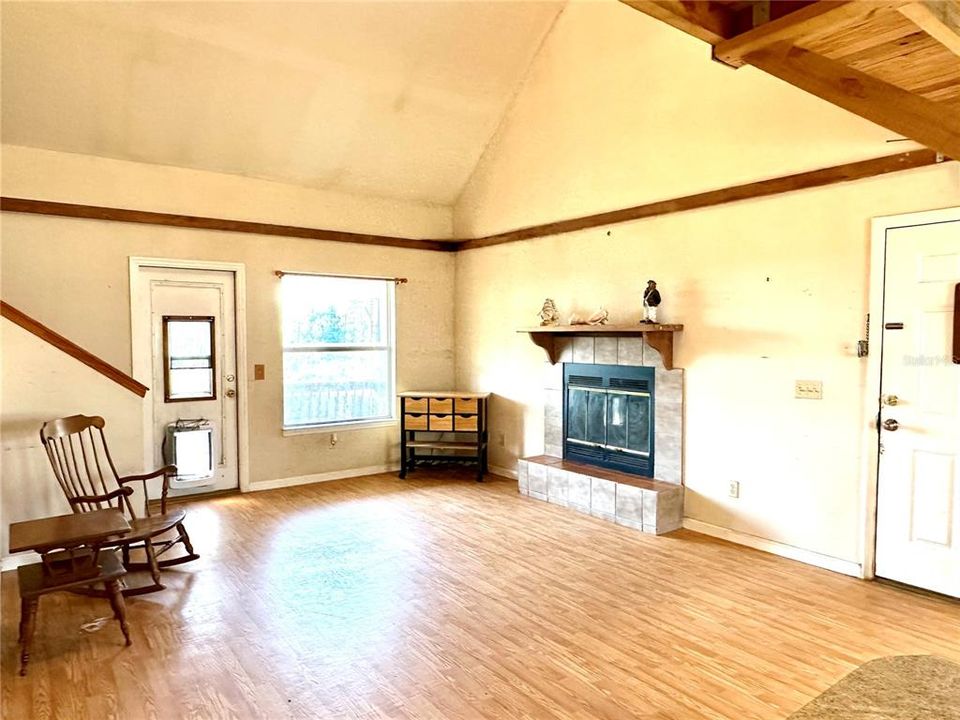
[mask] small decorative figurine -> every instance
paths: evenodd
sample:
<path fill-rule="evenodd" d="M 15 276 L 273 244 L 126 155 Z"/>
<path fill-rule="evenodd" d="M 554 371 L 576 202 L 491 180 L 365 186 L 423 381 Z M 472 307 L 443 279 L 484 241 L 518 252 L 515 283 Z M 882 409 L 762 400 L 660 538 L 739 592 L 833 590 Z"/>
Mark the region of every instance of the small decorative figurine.
<path fill-rule="evenodd" d="M 540 326 L 544 326 L 557 325 L 559 320 L 559 314 L 553 300 L 547 297 L 544 302 L 540 311 L 538 314 L 541 320 Z"/>
<path fill-rule="evenodd" d="M 609 312 L 601 306 L 600 309 L 588 318 L 587 324 L 592 325 L 606 325 L 609 317 Z"/>
<path fill-rule="evenodd" d="M 643 304 L 644 314 L 641 323 L 657 323 L 657 308 L 661 302 L 661 296 L 657 288 L 657 283 L 653 280 L 649 280 L 646 288 L 643 294 Z"/>
<path fill-rule="evenodd" d="M 568 324 L 572 326 L 577 325 L 583 325 L 587 324 L 587 320 L 586 322 L 580 314 L 574 313 L 569 317 Z"/>

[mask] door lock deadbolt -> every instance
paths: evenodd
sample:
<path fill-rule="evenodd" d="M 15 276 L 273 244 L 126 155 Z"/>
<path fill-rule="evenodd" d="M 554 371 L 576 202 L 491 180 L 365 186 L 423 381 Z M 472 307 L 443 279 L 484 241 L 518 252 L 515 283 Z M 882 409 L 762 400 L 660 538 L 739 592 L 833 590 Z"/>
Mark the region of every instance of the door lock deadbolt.
<path fill-rule="evenodd" d="M 227 382 L 232 382 L 235 380 L 235 376 L 232 374 L 228 375 L 225 378 Z"/>
<path fill-rule="evenodd" d="M 889 406 L 895 406 L 899 404 L 899 399 L 897 395 L 889 394 L 891 395 L 884 395 L 882 398 L 882 404 Z"/>

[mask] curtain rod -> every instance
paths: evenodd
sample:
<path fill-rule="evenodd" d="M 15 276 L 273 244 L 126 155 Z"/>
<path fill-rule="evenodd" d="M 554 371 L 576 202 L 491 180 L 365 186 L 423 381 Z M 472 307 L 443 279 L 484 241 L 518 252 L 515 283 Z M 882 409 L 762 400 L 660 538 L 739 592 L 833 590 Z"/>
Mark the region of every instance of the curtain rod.
<path fill-rule="evenodd" d="M 405 284 L 409 281 L 404 277 L 367 276 L 365 275 L 350 275 L 330 273 L 323 273 L 276 270 L 275 275 L 280 278 L 286 275 L 301 276 L 333 277 L 335 278 L 376 280 L 393 281 L 396 285 Z"/>

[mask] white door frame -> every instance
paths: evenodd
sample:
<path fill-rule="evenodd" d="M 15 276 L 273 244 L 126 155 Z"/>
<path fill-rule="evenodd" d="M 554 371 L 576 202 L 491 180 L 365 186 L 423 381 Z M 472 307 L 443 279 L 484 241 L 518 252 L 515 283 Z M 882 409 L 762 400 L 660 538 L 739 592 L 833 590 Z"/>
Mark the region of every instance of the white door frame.
<path fill-rule="evenodd" d="M 238 481 L 240 493 L 250 491 L 249 468 L 249 443 L 247 361 L 245 266 L 241 263 L 163 258 L 129 257 L 131 324 L 132 374 L 136 377 L 152 377 L 152 349 L 150 323 L 138 309 L 137 287 L 141 269 L 152 268 L 207 270 L 231 272 L 234 277 L 236 328 L 236 351 L 237 399 Z M 153 415 L 153 401 L 143 403 L 143 450 L 145 467 L 151 467 L 154 460 Z"/>
<path fill-rule="evenodd" d="M 881 367 L 883 332 L 882 328 L 885 282 L 885 256 L 887 231 L 894 228 L 949 221 L 960 219 L 960 207 L 950 207 L 941 209 L 873 218 L 871 223 L 869 298 L 869 310 L 871 326 L 870 350 L 868 356 L 863 411 L 862 457 L 863 455 L 861 486 L 864 500 L 860 523 L 862 543 L 861 562 L 861 578 L 872 579 L 875 575 L 877 507 L 878 503 L 879 441 L 876 419 L 878 415 L 881 386 Z"/>

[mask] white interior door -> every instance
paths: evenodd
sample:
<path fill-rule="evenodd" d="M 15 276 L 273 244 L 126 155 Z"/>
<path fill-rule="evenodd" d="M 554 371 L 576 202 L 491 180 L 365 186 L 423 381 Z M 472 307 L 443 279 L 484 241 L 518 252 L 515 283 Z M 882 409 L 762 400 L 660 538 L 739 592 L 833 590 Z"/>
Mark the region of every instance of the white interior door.
<path fill-rule="evenodd" d="M 171 496 L 227 490 L 238 487 L 236 308 L 233 273 L 224 271 L 154 268 L 140 268 L 142 296 L 146 306 L 140 312 L 149 312 L 150 348 L 152 363 L 152 429 L 153 457 L 156 467 L 173 461 L 178 467 L 178 476 L 171 483 Z"/>
<path fill-rule="evenodd" d="M 880 428 L 881 453 L 879 463 L 876 563 L 876 575 L 960 598 L 960 367 L 953 358 L 957 286 L 960 281 L 960 208 L 943 222 L 888 228 L 886 233 Z"/>

